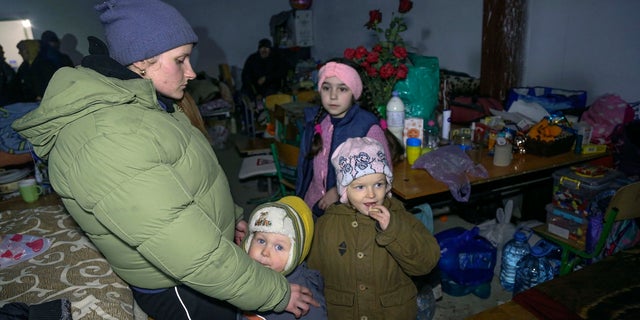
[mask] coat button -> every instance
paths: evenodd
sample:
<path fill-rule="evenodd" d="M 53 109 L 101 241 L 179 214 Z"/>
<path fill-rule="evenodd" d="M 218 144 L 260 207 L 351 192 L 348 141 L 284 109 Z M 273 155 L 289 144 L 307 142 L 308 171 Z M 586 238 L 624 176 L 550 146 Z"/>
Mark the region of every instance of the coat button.
<path fill-rule="evenodd" d="M 364 256 L 365 256 L 363 252 L 358 252 L 357 254 L 357 258 L 360 259 L 364 258 Z"/>
<path fill-rule="evenodd" d="M 361 284 L 359 286 L 359 290 L 361 291 L 365 291 L 367 289 L 365 285 Z"/>
<path fill-rule="evenodd" d="M 357 221 L 353 221 L 351 224 L 353 228 L 357 228 L 358 226 L 358 222 Z"/>

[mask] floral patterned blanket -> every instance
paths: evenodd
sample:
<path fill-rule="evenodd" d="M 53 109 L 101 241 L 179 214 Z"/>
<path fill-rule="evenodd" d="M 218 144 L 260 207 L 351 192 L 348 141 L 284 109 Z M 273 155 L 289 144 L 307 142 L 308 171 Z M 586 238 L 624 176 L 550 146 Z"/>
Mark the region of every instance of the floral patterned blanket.
<path fill-rule="evenodd" d="M 10 210 L 0 209 L 0 236 L 11 234 L 21 234 L 42 237 L 51 240 L 51 246 L 44 252 L 32 258 L 5 268 L 0 269 L 0 305 L 12 302 L 22 302 L 28 304 L 37 304 L 58 299 L 67 299 L 71 301 L 73 319 L 134 319 L 134 303 L 130 288 L 112 270 L 107 262 L 81 230 L 62 205 L 48 205 L 46 206 Z"/>

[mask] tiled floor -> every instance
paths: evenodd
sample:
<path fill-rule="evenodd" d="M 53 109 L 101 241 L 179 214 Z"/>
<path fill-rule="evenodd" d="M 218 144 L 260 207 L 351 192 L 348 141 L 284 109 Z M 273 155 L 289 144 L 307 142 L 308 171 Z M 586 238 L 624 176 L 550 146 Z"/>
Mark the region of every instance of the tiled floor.
<path fill-rule="evenodd" d="M 491 294 L 489 298 L 483 299 L 471 294 L 459 297 L 443 294 L 442 299 L 436 303 L 436 311 L 434 317 L 435 320 L 463 319 L 469 316 L 507 301 L 511 299 L 511 293 L 503 290 L 496 276 L 495 275 L 491 287 Z M 243 207 L 247 216 L 255 206 L 247 203 L 247 200 L 260 197 L 264 197 L 268 195 L 266 191 L 260 191 L 258 187 L 259 182 L 255 179 L 243 181 L 238 180 L 238 172 L 240 165 L 240 156 L 235 148 L 232 140 L 233 135 L 224 148 L 220 148 L 216 149 L 217 156 L 223 167 L 227 175 L 234 198 L 237 204 Z M 469 228 L 473 225 L 454 215 L 448 215 L 446 219 L 442 219 L 436 218 L 434 222 L 434 229 L 436 233 L 443 230 L 458 226 Z M 499 273 L 499 265 L 495 270 Z"/>

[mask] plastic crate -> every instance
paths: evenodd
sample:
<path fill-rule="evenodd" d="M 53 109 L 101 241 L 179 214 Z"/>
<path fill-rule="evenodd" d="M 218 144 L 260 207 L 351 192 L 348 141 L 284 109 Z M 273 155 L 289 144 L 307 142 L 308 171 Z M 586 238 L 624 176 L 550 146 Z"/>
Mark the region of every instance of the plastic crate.
<path fill-rule="evenodd" d="M 589 219 L 588 217 L 579 215 L 572 212 L 560 209 L 549 204 L 546 206 L 547 214 L 546 222 L 547 222 L 548 231 L 562 238 L 573 240 L 584 249 L 588 233 Z"/>
<path fill-rule="evenodd" d="M 554 181 L 552 200 L 553 206 L 580 216 L 586 216 L 590 214 L 590 208 L 591 202 L 595 199 L 597 194 L 612 188 L 617 188 L 620 186 L 611 184 L 624 175 L 620 172 L 610 168 L 595 166 L 582 166 L 580 167 L 573 167 L 557 170 L 552 174 Z"/>

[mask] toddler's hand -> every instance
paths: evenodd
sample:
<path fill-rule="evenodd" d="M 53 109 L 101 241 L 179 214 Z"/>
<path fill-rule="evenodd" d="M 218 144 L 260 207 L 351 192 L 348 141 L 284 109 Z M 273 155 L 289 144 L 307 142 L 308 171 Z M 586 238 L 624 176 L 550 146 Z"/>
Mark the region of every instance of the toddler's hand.
<path fill-rule="evenodd" d="M 339 196 L 337 192 L 337 188 L 335 187 L 327 191 L 325 195 L 318 201 L 318 207 L 323 210 L 326 210 L 330 205 L 335 203 L 339 201 Z"/>
<path fill-rule="evenodd" d="M 383 231 L 388 227 L 390 219 L 390 213 L 388 209 L 382 205 L 376 205 L 371 207 L 368 213 L 369 216 L 373 219 L 377 221 L 380 227 Z"/>

